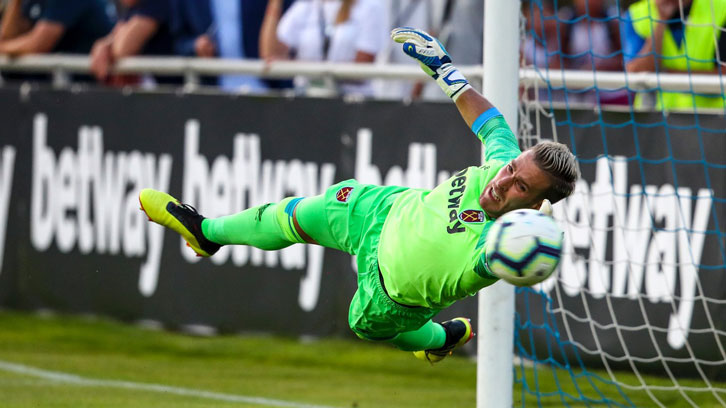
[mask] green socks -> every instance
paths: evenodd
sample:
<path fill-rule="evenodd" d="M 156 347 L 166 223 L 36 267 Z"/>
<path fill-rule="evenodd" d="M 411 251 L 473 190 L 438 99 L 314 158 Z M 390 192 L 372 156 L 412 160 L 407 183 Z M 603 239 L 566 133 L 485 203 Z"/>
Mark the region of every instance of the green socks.
<path fill-rule="evenodd" d="M 388 341 L 400 349 L 406 351 L 415 351 L 437 349 L 444 346 L 446 339 L 446 330 L 439 324 L 429 320 L 426 324 L 417 330 L 399 334 Z"/>
<path fill-rule="evenodd" d="M 328 224 L 324 207 L 325 201 L 323 195 L 309 198 L 287 198 L 276 204 L 266 204 L 248 209 L 236 214 L 210 219 L 204 219 L 201 226 L 203 235 L 212 242 L 222 245 L 247 245 L 266 250 L 278 250 L 294 244 L 305 242 L 294 227 L 293 216 L 296 206 L 298 207 L 296 217 L 302 229 L 320 244 L 332 248 L 339 249 L 340 245 L 335 239 Z M 441 325 L 430 320 L 417 330 L 399 334 L 389 341 L 398 348 L 407 351 L 416 351 L 442 348 L 446 340 L 446 331 Z"/>
<path fill-rule="evenodd" d="M 292 212 L 300 198 L 287 198 L 276 204 L 265 204 L 257 207 L 253 207 L 236 214 L 212 219 L 205 219 L 202 223 L 202 231 L 205 237 L 211 241 L 223 245 L 237 244 L 253 246 L 265 250 L 278 250 L 296 243 L 303 243 L 304 241 L 295 230 L 292 219 Z"/>
<path fill-rule="evenodd" d="M 293 212 L 302 230 L 319 244 L 334 249 L 341 249 L 340 245 L 334 237 L 327 220 L 325 208 L 325 199 L 323 195 L 305 198 L 286 198 L 276 204 L 267 204 L 247 209 L 237 214 L 211 219 L 205 219 L 202 223 L 202 232 L 207 239 L 218 244 L 225 245 L 235 244 L 240 245 L 248 245 L 267 250 L 282 249 L 294 243 L 306 243 L 294 227 Z"/>

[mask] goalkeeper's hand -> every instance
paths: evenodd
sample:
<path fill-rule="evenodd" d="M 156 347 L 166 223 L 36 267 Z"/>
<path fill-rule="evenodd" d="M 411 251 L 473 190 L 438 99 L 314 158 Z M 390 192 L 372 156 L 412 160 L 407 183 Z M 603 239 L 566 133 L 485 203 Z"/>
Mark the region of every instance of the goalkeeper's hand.
<path fill-rule="evenodd" d="M 391 31 L 391 36 L 394 41 L 403 44 L 403 51 L 405 53 L 418 61 L 424 71 L 435 79 L 444 92 L 455 101 L 462 94 L 467 90 L 471 88 L 467 80 L 451 63 L 451 59 L 448 53 L 442 44 L 434 37 L 422 30 L 409 27 L 399 27 Z"/>

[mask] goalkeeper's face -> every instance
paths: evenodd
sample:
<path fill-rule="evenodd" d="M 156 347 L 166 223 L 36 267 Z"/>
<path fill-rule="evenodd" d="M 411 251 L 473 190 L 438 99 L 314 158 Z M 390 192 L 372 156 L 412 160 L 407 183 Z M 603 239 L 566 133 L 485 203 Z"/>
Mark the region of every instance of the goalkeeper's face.
<path fill-rule="evenodd" d="M 512 210 L 524 208 L 538 209 L 542 202 L 543 194 L 553 185 L 549 177 L 534 161 L 534 152 L 526 151 L 503 167 L 485 188 L 479 198 L 479 202 L 483 210 L 491 217 L 496 218 Z"/>

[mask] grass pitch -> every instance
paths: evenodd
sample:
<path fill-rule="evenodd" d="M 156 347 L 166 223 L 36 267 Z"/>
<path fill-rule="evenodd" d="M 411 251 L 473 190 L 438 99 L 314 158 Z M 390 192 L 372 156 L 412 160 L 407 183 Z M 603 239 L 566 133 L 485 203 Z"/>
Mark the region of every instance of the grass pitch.
<path fill-rule="evenodd" d="M 177 333 L 150 330 L 105 320 L 62 316 L 45 317 L 5 311 L 0 313 L 0 360 L 49 371 L 72 374 L 85 380 L 76 383 L 0 370 L 0 407 L 195 407 L 226 406 L 245 407 L 278 406 L 301 407 L 305 404 L 335 407 L 452 407 L 474 406 L 475 398 L 475 363 L 465 358 L 450 358 L 434 367 L 415 359 L 411 353 L 402 352 L 389 347 L 356 340 L 322 340 L 303 343 L 293 339 L 263 336 L 232 336 L 194 337 Z M 195 391 L 185 395 L 166 391 L 121 387 L 121 381 L 165 386 Z M 257 403 L 210 398 L 202 392 L 265 399 Z M 109 383 L 92 383 L 91 380 L 116 381 Z"/>
<path fill-rule="evenodd" d="M 470 359 L 454 356 L 433 367 L 414 358 L 411 353 L 401 352 L 390 347 L 357 340 L 319 340 L 303 343 L 293 339 L 267 336 L 232 336 L 194 337 L 183 334 L 145 329 L 104 319 L 62 316 L 41 316 L 0 310 L 0 406 L 11 408 L 42 407 L 284 407 L 292 408 L 365 407 L 475 407 L 476 363 Z M 592 397 L 589 403 L 564 398 L 558 393 L 538 397 L 522 392 L 522 386 L 514 387 L 515 406 L 522 406 L 523 396 L 527 406 L 561 407 L 566 404 L 570 406 L 607 406 L 606 400 L 613 406 L 657 406 L 646 393 L 627 390 L 627 400 L 613 387 L 598 386 L 597 392 L 578 379 L 577 386 L 561 382 L 569 373 L 557 373 L 559 385 L 573 395 L 587 395 Z M 555 376 L 550 370 L 536 370 L 539 391 L 558 391 Z M 713 393 L 688 393 L 698 407 L 721 406 Z M 658 398 L 668 407 L 691 406 L 677 393 L 658 392 Z M 648 377 L 644 379 L 649 385 L 670 383 L 661 377 Z M 633 384 L 633 375 L 617 373 L 618 380 Z M 530 369 L 524 373 L 529 383 L 533 383 L 535 371 Z M 681 385 L 703 387 L 701 382 L 685 380 Z M 714 387 L 726 388 L 722 382 Z"/>

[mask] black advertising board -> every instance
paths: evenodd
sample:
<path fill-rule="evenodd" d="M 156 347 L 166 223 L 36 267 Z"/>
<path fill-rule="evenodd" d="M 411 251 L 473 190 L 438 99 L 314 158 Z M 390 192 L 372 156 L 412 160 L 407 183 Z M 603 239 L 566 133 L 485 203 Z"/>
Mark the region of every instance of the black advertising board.
<path fill-rule="evenodd" d="M 104 314 L 127 320 L 153 319 L 169 327 L 204 324 L 226 332 L 259 331 L 299 335 L 347 335 L 347 306 L 356 286 L 351 256 L 320 247 L 297 245 L 275 253 L 240 247 L 225 249 L 210 260 L 198 260 L 176 235 L 148 223 L 138 208 L 137 191 L 145 186 L 165 190 L 195 205 L 207 216 L 224 215 L 290 195 L 307 196 L 321 193 L 329 185 L 351 177 L 365 183 L 401 184 L 429 189 L 457 169 L 480 163 L 480 145 L 452 104 L 380 102 L 346 103 L 339 100 L 95 91 L 80 92 L 0 90 L 0 274 L 0 305 L 24 309 L 49 308 L 66 312 Z M 726 340 L 712 329 L 726 330 L 722 303 L 726 296 L 723 226 L 726 221 L 726 141 L 723 116 L 598 113 L 588 110 L 556 111 L 558 140 L 571 146 L 579 159 L 583 177 L 574 196 L 556 207 L 557 218 L 564 221 L 567 245 L 558 280 L 549 280 L 543 288 L 553 301 L 547 303 L 531 291 L 521 291 L 517 299 L 518 321 L 526 317 L 535 325 L 518 329 L 523 354 L 549 352 L 555 325 L 561 340 L 577 343 L 578 357 L 592 364 L 628 365 L 621 356 L 641 357 L 645 363 L 659 356 L 719 362 L 718 343 Z M 476 315 L 476 298 L 462 301 L 440 316 Z M 573 358 L 572 347 L 566 345 L 554 353 L 556 358 Z M 551 125 L 544 125 L 541 137 L 553 138 Z M 705 364 L 704 371 L 717 374 L 722 368 Z M 671 367 L 693 370 L 691 363 Z M 659 361 L 652 370 L 664 370 Z"/>
<path fill-rule="evenodd" d="M 15 156 L 10 176 L 12 187 L 3 197 L 7 209 L 7 242 L 0 279 L 1 303 L 12 307 L 57 309 L 62 311 L 106 314 L 129 320 L 151 319 L 169 326 L 206 325 L 225 331 L 263 331 L 301 335 L 347 334 L 347 305 L 355 289 L 355 275 L 349 255 L 315 246 L 297 245 L 282 251 L 265 252 L 244 247 L 226 248 L 209 260 L 200 260 L 171 233 L 147 222 L 137 203 L 138 190 L 155 186 L 197 206 L 207 216 L 223 215 L 292 195 L 308 196 L 322 193 L 330 184 L 353 177 L 362 182 L 412 185 L 430 188 L 453 171 L 479 162 L 479 144 L 451 105 L 346 104 L 336 100 L 306 99 L 245 98 L 219 95 L 131 94 L 109 91 L 75 93 L 40 91 L 21 97 L 19 91 L 4 90 L 0 92 L 0 115 L 4 124 L 2 145 Z"/>
<path fill-rule="evenodd" d="M 555 206 L 555 218 L 564 220 L 566 245 L 557 280 L 548 280 L 542 288 L 551 297 L 551 304 L 545 305 L 539 296 L 523 289 L 517 305 L 519 312 L 529 310 L 531 321 L 527 330 L 519 334 L 527 353 L 552 353 L 561 361 L 581 359 L 589 364 L 632 369 L 631 362 L 654 372 L 665 373 L 669 370 L 696 375 L 700 369 L 705 375 L 724 374 L 722 345 L 726 339 L 723 301 L 726 297 L 726 251 L 724 237 L 726 214 L 726 122 L 723 116 L 707 115 L 616 112 L 597 113 L 590 110 L 555 111 L 557 139 L 571 147 L 578 157 L 582 175 L 575 193 L 562 205 Z M 538 328 L 545 323 L 550 327 L 557 327 L 561 347 L 547 348 L 555 338 L 552 331 Z M 542 126 L 543 137 L 552 137 L 552 126 Z M 555 313 L 545 315 L 541 312 L 546 307 Z"/>

